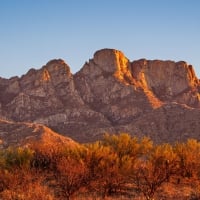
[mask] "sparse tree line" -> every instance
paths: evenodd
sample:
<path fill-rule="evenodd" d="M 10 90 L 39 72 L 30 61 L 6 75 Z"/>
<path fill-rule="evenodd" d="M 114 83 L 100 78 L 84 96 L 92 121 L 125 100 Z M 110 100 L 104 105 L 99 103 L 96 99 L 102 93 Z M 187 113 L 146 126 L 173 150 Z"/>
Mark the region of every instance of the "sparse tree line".
<path fill-rule="evenodd" d="M 36 144 L 29 148 L 10 148 L 0 151 L 0 199 L 9 200 L 37 200 L 41 199 L 45 200 L 76 199 L 96 199 L 93 197 L 105 198 L 109 196 L 118 196 L 123 195 L 132 199 L 138 195 L 143 195 L 146 200 L 153 199 L 158 189 L 164 184 L 168 182 L 173 182 L 176 186 L 186 179 L 195 180 L 195 183 L 200 184 L 200 143 L 196 140 L 191 139 L 184 143 L 177 143 L 173 145 L 167 144 L 161 144 L 157 145 L 147 138 L 140 139 L 132 137 L 128 134 L 112 135 L 106 134 L 102 140 L 94 143 L 71 147 L 64 146 L 60 147 L 56 146 L 49 148 L 43 145 Z M 197 194 L 192 200 L 200 199 Z"/>

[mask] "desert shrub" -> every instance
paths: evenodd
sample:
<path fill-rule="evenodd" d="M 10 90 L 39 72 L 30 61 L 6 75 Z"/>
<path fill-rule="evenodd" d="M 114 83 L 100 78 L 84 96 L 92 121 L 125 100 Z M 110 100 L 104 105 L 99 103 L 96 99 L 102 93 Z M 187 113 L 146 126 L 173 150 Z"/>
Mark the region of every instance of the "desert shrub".
<path fill-rule="evenodd" d="M 1 188 L 0 194 L 0 198 L 7 200 L 14 200 L 12 199 L 21 200 L 31 200 L 33 199 L 38 200 L 42 199 L 47 200 L 52 200 L 54 199 L 53 194 L 48 187 L 44 185 L 45 176 L 44 178 L 42 174 L 39 174 L 35 171 L 28 169 L 14 168 L 16 169 L 14 169 L 10 171 L 5 170 L 1 172 L 0 180 L 4 183 L 3 188 Z"/>
<path fill-rule="evenodd" d="M 105 135 L 102 141 L 102 145 L 105 146 L 109 146 L 118 156 L 121 161 L 123 158 L 128 156 L 132 161 L 133 162 L 138 158 L 144 155 L 146 155 L 147 152 L 152 149 L 153 145 L 152 141 L 149 138 L 145 137 L 140 140 L 139 139 L 135 137 L 131 137 L 129 134 L 125 133 L 122 133 L 118 135 L 113 135 L 105 134 Z"/>
<path fill-rule="evenodd" d="M 174 145 L 166 144 L 156 145 L 148 138 L 139 139 L 124 133 L 117 135 L 112 135 L 106 134 L 102 140 L 94 143 L 72 147 L 66 146 L 52 146 L 36 144 L 32 146 L 32 149 L 28 148 L 10 148 L 0 151 L 0 199 L 29 199 L 43 199 L 47 200 L 56 199 L 65 199 L 76 198 L 80 195 L 91 196 L 91 193 L 101 199 L 110 196 L 114 197 L 121 194 L 126 195 L 137 195 L 137 192 L 144 195 L 146 199 L 153 199 L 160 187 L 166 182 L 170 182 L 170 184 L 178 184 L 182 178 L 188 177 L 191 179 L 182 179 L 192 181 L 195 187 L 199 180 L 200 176 L 200 142 L 191 139 L 184 143 L 177 143 Z M 190 195 L 189 199 L 199 199 L 199 191 Z"/>
<path fill-rule="evenodd" d="M 0 193 L 7 189 L 8 189 L 10 181 L 11 181 L 11 176 L 9 176 L 8 171 L 7 171 L 3 169 L 1 169 L 0 172 Z"/>
<path fill-rule="evenodd" d="M 175 152 L 178 158 L 179 166 L 179 175 L 182 175 L 180 176 L 190 178 L 195 177 L 199 177 L 200 173 L 200 159 L 199 161 L 200 153 L 200 144 L 197 140 L 191 139 L 190 139 L 185 143 L 177 143 L 175 146 Z"/>
<path fill-rule="evenodd" d="M 26 168 L 30 167 L 30 164 L 33 157 L 33 151 L 31 149 L 27 148 L 20 148 L 22 147 L 15 148 L 10 147 L 2 152 L 3 165 L 4 168 L 11 168 L 15 167 L 20 168 Z"/>
<path fill-rule="evenodd" d="M 89 188 L 90 191 L 95 191 L 103 197 L 109 196 L 115 194 L 121 190 L 121 188 L 125 181 L 124 174 L 129 163 L 130 164 L 131 163 L 131 159 L 127 155 L 120 158 L 113 148 L 109 145 L 101 142 L 97 142 L 86 146 L 88 149 L 85 162 L 88 168 Z"/>
<path fill-rule="evenodd" d="M 56 171 L 57 167 L 57 163 L 64 158 L 70 158 L 81 159 L 83 152 L 82 154 L 84 148 L 82 148 L 81 144 L 80 146 L 76 146 L 72 147 L 66 145 L 58 146 L 48 146 L 37 144 L 36 144 L 31 147 L 34 149 L 34 153 L 31 165 L 32 165 L 32 167 L 39 169 L 53 172 Z"/>
<path fill-rule="evenodd" d="M 34 149 L 34 153 L 33 158 L 31 164 L 31 166 L 39 170 L 48 171 L 54 172 L 56 169 L 57 162 L 64 156 L 66 151 L 67 147 L 63 146 L 46 146 L 42 144 L 35 144 L 31 146 Z"/>
<path fill-rule="evenodd" d="M 170 177 L 174 174 L 177 169 L 177 159 L 172 146 L 168 144 L 164 144 L 162 145 L 155 145 L 153 149 L 146 154 L 145 158 L 138 159 L 137 163 L 133 166 L 132 173 L 130 173 L 130 178 L 134 184 L 134 186 L 139 192 L 143 193 L 143 194 L 147 200 L 153 199 L 154 196 L 156 191 L 160 188 L 162 184 L 169 181 Z"/>
<path fill-rule="evenodd" d="M 79 159 L 77 159 L 70 157 L 61 157 L 63 158 L 59 160 L 57 164 L 57 171 L 55 175 L 56 181 L 56 186 L 58 189 L 58 195 L 60 198 L 69 199 L 70 199 L 71 196 L 78 192 L 80 188 L 81 188 L 85 185 L 88 174 L 87 173 L 87 169 L 83 161 Z"/>

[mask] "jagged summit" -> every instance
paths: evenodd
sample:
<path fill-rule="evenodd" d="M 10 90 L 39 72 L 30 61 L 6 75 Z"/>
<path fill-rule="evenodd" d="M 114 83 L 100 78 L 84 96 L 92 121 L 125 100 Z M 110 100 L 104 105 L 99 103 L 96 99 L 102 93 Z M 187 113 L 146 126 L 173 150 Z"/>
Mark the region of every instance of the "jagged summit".
<path fill-rule="evenodd" d="M 187 63 L 182 61 L 181 62 L 165 61 L 155 60 L 151 61 L 145 60 L 141 60 L 132 62 L 131 67 L 131 73 L 138 83 L 139 83 L 150 90 L 160 99 L 165 101 L 168 100 L 174 100 L 179 101 L 180 98 L 185 99 L 182 94 L 187 94 L 187 91 L 192 90 L 195 94 L 197 98 L 198 98 L 198 91 L 199 81 L 197 78 L 191 65 L 187 65 Z M 192 99 L 192 100 L 198 104 L 198 99 Z M 190 104 L 189 101 L 185 104 Z"/>
<path fill-rule="evenodd" d="M 102 137 L 105 132 L 114 133 L 121 132 L 128 132 L 134 135 L 147 135 L 156 141 L 170 141 L 178 139 L 183 140 L 187 138 L 191 135 L 200 139 L 199 133 L 200 127 L 198 120 L 200 117 L 200 83 L 196 76 L 192 66 L 182 61 L 180 62 L 142 59 L 134 61 L 130 61 L 122 52 L 114 49 L 103 49 L 96 52 L 90 60 L 86 62 L 80 71 L 73 75 L 70 71 L 70 67 L 61 59 L 52 60 L 38 70 L 34 69 L 30 69 L 27 73 L 20 78 L 16 77 L 9 79 L 0 78 L 0 117 L 6 119 L 18 122 L 31 122 L 43 124 L 62 134 L 82 142 L 87 142 L 96 140 Z M 179 124 L 180 129 L 175 128 Z"/>
<path fill-rule="evenodd" d="M 55 73 L 58 74 L 58 73 L 64 75 L 69 75 L 67 76 L 71 75 L 70 68 L 65 62 L 64 60 L 60 59 L 56 59 L 49 61 L 43 68 L 48 70 L 48 71 L 53 74 Z"/>
<path fill-rule="evenodd" d="M 122 52 L 114 49 L 103 49 L 95 52 L 93 59 L 90 59 L 88 63 L 85 64 L 78 74 L 82 74 L 87 76 L 96 81 L 95 77 L 98 76 L 109 77 L 113 76 L 122 83 L 126 85 L 133 86 L 134 88 L 141 89 L 150 97 L 150 100 L 156 98 L 158 99 L 156 107 L 160 105 L 159 101 L 177 101 L 181 103 L 185 103 L 191 106 L 199 107 L 199 88 L 200 82 L 196 76 L 192 66 L 183 61 L 178 62 L 170 61 L 154 60 L 150 60 L 142 59 L 130 62 L 128 58 L 126 58 Z"/>
<path fill-rule="evenodd" d="M 94 56 L 93 60 L 96 65 L 100 67 L 100 68 L 106 72 L 107 72 L 113 73 L 118 70 L 118 68 L 125 67 L 128 62 L 128 60 L 121 51 L 120 51 L 113 49 L 104 49 L 97 51 L 94 55 Z"/>
<path fill-rule="evenodd" d="M 56 80 L 54 79 L 58 79 L 58 76 L 61 79 L 66 79 L 66 78 L 71 76 L 70 67 L 66 64 L 64 60 L 60 59 L 54 59 L 50 61 L 40 69 L 39 70 L 33 69 L 33 68 L 28 71 L 27 74 L 23 75 L 22 78 L 28 76 L 38 80 L 38 79 L 42 82 L 49 81 L 53 80 L 55 82 Z"/>

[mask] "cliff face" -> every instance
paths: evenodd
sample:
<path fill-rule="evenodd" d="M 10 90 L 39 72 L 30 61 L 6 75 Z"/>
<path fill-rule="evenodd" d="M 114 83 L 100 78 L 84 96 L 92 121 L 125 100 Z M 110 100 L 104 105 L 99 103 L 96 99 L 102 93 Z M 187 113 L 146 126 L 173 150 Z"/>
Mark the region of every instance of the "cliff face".
<path fill-rule="evenodd" d="M 141 85 L 145 86 L 155 94 L 157 98 L 165 102 L 168 101 L 174 101 L 185 104 L 195 107 L 199 107 L 199 93 L 198 88 L 200 83 L 195 74 L 192 66 L 187 64 L 187 63 L 182 61 L 176 63 L 172 61 L 162 61 L 156 60 L 152 61 L 142 60 L 132 62 L 131 69 L 132 73 L 134 77 Z"/>
<path fill-rule="evenodd" d="M 49 62 L 39 70 L 32 69 L 25 75 L 20 78 L 16 77 L 9 79 L 0 79 L 0 118 L 12 120 L 18 122 L 28 122 L 41 123 L 50 127 L 61 134 L 66 135 L 81 142 L 87 142 L 99 139 L 106 132 L 112 133 L 125 132 L 140 136 L 147 135 L 157 142 L 165 141 L 184 140 L 191 137 L 200 139 L 199 133 L 200 127 L 198 120 L 200 117 L 200 83 L 195 74 L 192 66 L 183 61 L 179 62 L 154 60 L 152 61 L 143 59 L 131 62 L 120 51 L 112 49 L 104 49 L 94 53 L 94 58 L 89 60 L 78 73 L 72 76 L 69 66 L 62 60 L 53 60 Z"/>

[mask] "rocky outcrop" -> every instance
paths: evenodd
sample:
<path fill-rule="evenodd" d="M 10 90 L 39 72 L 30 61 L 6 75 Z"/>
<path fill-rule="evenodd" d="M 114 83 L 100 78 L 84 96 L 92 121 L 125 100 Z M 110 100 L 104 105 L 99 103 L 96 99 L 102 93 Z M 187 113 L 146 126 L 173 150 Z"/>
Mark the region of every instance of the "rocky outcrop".
<path fill-rule="evenodd" d="M 190 137 L 200 138 L 198 131 L 200 128 L 197 122 L 200 117 L 200 83 L 194 72 L 192 66 L 183 61 L 179 62 L 168 61 L 150 60 L 143 59 L 131 62 L 122 52 L 112 49 L 103 49 L 95 53 L 93 58 L 86 62 L 80 71 L 75 74 L 71 74 L 69 66 L 62 59 L 54 60 L 49 62 L 39 70 L 31 69 L 24 75 L 20 78 L 16 77 L 9 79 L 4 79 L 0 78 L 0 114 L 1 118 L 18 122 L 31 122 L 43 124 L 49 127 L 63 135 L 67 135 L 80 142 L 88 142 L 100 139 L 105 132 L 113 133 L 122 132 L 128 132 L 137 136 L 148 135 L 157 142 L 165 141 L 184 140 Z"/>
<path fill-rule="evenodd" d="M 153 92 L 156 97 L 165 102 L 171 101 L 175 101 L 179 103 L 183 103 L 195 107 L 199 107 L 199 88 L 200 83 L 195 74 L 192 66 L 187 64 L 186 62 L 181 61 L 176 63 L 172 61 L 158 61 L 160 60 L 148 61 L 144 59 L 132 62 L 131 67 L 131 71 L 133 76 L 141 86 L 146 87 Z"/>

